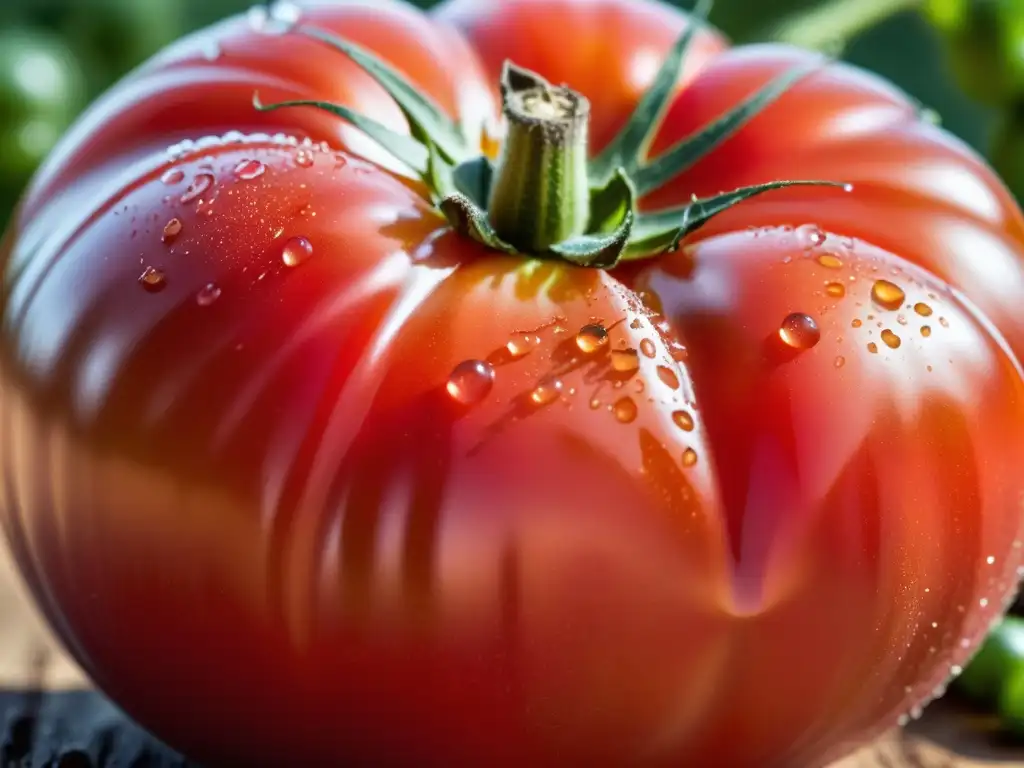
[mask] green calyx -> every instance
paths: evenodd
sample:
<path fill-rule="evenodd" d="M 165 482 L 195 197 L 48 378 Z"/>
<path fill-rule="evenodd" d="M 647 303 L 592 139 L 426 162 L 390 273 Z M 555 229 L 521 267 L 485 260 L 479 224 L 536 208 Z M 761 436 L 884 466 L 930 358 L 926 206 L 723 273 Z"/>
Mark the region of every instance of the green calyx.
<path fill-rule="evenodd" d="M 691 41 L 710 10 L 711 0 L 702 0 L 694 12 L 694 21 L 670 50 L 653 82 L 618 135 L 598 155 L 588 160 L 589 101 L 565 86 L 554 86 L 539 75 L 506 62 L 501 84 L 506 133 L 498 161 L 494 164 L 482 154 L 479 143 L 393 67 L 359 46 L 318 28 L 297 25 L 292 32 L 320 41 L 350 58 L 378 81 L 400 108 L 411 127 L 408 136 L 343 106 L 311 99 L 264 104 L 254 95 L 254 106 L 261 111 L 307 106 L 325 110 L 351 123 L 385 148 L 424 182 L 437 209 L 455 230 L 494 250 L 563 260 L 581 266 L 610 269 L 623 261 L 648 258 L 677 249 L 682 240 L 717 214 L 745 200 L 771 190 L 800 185 L 851 187 L 834 181 L 781 180 L 737 189 L 664 210 L 639 212 L 636 201 L 672 181 L 729 138 L 798 81 L 821 67 L 804 67 L 783 73 L 702 129 L 676 143 L 651 161 L 647 152 L 668 108 Z"/>

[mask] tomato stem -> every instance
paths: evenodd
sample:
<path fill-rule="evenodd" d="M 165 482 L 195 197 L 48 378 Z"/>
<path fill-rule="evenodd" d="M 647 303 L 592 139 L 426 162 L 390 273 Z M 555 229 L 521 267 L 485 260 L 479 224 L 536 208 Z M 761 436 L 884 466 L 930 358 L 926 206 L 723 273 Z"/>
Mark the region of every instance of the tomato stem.
<path fill-rule="evenodd" d="M 507 133 L 494 175 L 488 206 L 489 223 L 501 238 L 523 252 L 544 252 L 555 244 L 585 233 L 589 219 L 589 197 L 587 151 L 590 104 L 585 97 L 564 86 L 556 87 L 537 74 L 507 62 L 502 73 L 501 88 Z"/>
<path fill-rule="evenodd" d="M 700 0 L 693 20 L 668 53 L 653 82 L 622 129 L 599 156 L 588 162 L 589 100 L 565 86 L 555 86 L 536 73 L 507 62 L 500 77 L 506 133 L 497 167 L 475 152 L 457 124 L 401 73 L 371 52 L 325 30 L 302 26 L 295 33 L 315 39 L 349 57 L 390 94 L 409 122 L 409 134 L 398 133 L 344 105 L 308 100 L 263 104 L 255 94 L 254 105 L 260 112 L 293 107 L 316 107 L 347 121 L 373 138 L 420 177 L 438 209 L 456 231 L 498 252 L 564 260 L 577 266 L 611 269 L 622 260 L 648 259 L 678 248 L 682 240 L 712 217 L 752 197 L 791 185 L 848 186 L 828 181 L 776 180 L 690 201 L 685 205 L 658 211 L 638 211 L 637 199 L 677 179 L 801 80 L 826 65 L 825 61 L 783 73 L 723 114 L 649 161 L 645 155 L 673 96 L 683 63 L 697 30 L 711 9 L 712 0 Z"/>

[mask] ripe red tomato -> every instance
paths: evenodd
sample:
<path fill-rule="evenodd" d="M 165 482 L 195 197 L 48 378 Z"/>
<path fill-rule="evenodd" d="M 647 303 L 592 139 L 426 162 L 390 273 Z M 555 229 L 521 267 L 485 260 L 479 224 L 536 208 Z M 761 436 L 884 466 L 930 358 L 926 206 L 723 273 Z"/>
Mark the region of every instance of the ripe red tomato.
<path fill-rule="evenodd" d="M 256 12 L 180 41 L 124 80 L 81 119 L 38 174 L 5 241 L 0 348 L 1 518 L 21 567 L 48 618 L 94 681 L 159 737 L 212 765 L 820 765 L 917 710 L 969 656 L 1013 589 L 1020 563 L 1024 406 L 1024 219 L 984 162 L 939 128 L 921 121 L 907 97 L 876 77 L 838 63 L 806 78 L 675 182 L 643 201 L 645 210 L 777 177 L 850 181 L 853 193 L 808 186 L 768 193 L 717 216 L 670 255 L 608 271 L 492 253 L 448 229 L 414 181 L 356 129 L 314 108 L 256 112 L 251 98 L 335 100 L 404 132 L 403 116 L 382 88 L 346 58 Z M 323 2 L 306 4 L 301 18 L 377 51 L 477 134 L 495 118 L 498 70 L 506 58 L 590 96 L 595 150 L 624 122 L 688 17 L 650 0 L 450 0 L 429 17 L 393 0 Z M 771 45 L 729 50 L 715 32 L 702 31 L 652 152 L 656 154 L 810 54 Z M 579 359 L 599 347 L 609 365 L 596 370 Z"/>

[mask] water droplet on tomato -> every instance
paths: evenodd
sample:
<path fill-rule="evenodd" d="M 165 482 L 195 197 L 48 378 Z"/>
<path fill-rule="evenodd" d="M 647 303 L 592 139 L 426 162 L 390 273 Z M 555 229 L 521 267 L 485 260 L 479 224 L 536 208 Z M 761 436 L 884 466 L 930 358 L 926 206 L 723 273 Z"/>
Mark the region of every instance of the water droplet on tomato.
<path fill-rule="evenodd" d="M 612 411 L 617 421 L 621 423 L 630 423 L 636 419 L 638 412 L 637 405 L 631 397 L 626 396 L 621 398 L 613 404 Z"/>
<path fill-rule="evenodd" d="M 286 241 L 282 249 L 282 260 L 285 265 L 289 267 L 294 267 L 299 265 L 311 257 L 313 250 L 313 246 L 307 238 L 299 236 L 290 238 Z"/>
<path fill-rule="evenodd" d="M 657 366 L 657 374 L 662 383 L 674 391 L 680 387 L 680 381 L 678 375 L 670 368 L 666 366 Z"/>
<path fill-rule="evenodd" d="M 826 241 L 827 237 L 825 233 L 817 226 L 812 224 L 808 224 L 797 228 L 797 234 L 807 249 L 820 246 Z"/>
<path fill-rule="evenodd" d="M 692 431 L 695 426 L 694 419 L 689 412 L 681 410 L 672 412 L 672 420 L 677 427 L 685 431 Z"/>
<path fill-rule="evenodd" d="M 886 330 L 882 332 L 882 342 L 883 340 L 888 348 L 892 349 L 896 349 L 899 345 L 903 343 L 899 337 L 887 328 Z"/>
<path fill-rule="evenodd" d="M 867 347 L 868 351 L 873 354 L 876 354 L 878 351 L 877 345 L 873 342 L 868 342 Z"/>
<path fill-rule="evenodd" d="M 311 153 L 305 150 L 301 150 L 295 154 L 295 162 L 297 166 L 304 168 L 311 167 L 314 163 L 314 159 Z"/>
<path fill-rule="evenodd" d="M 656 355 L 656 347 L 652 340 L 645 338 L 640 343 L 639 347 L 641 352 L 643 353 L 645 357 L 653 359 Z"/>
<path fill-rule="evenodd" d="M 247 12 L 247 19 L 250 26 L 254 31 L 263 31 L 269 19 L 269 15 L 266 7 L 262 5 L 257 5 L 249 8 Z"/>
<path fill-rule="evenodd" d="M 697 452 L 692 448 L 686 448 L 683 452 L 681 462 L 684 467 L 692 467 L 697 463 L 698 457 Z"/>
<path fill-rule="evenodd" d="M 620 349 L 614 350 L 610 353 L 610 361 L 614 370 L 624 373 L 636 371 L 639 367 L 639 358 L 637 350 L 633 349 Z"/>
<path fill-rule="evenodd" d="M 862 326 L 862 321 L 859 319 L 854 319 L 851 323 L 851 327 L 856 328 L 858 328 Z"/>
<path fill-rule="evenodd" d="M 914 305 L 914 311 L 919 315 L 926 317 L 930 316 L 933 312 L 931 306 L 923 302 L 919 302 Z"/>
<path fill-rule="evenodd" d="M 215 61 L 220 58 L 222 52 L 220 47 L 216 40 L 207 40 L 202 45 L 201 52 L 205 60 L 210 61 Z"/>
<path fill-rule="evenodd" d="M 896 310 L 901 306 L 906 297 L 904 290 L 894 283 L 883 279 L 879 279 L 873 284 L 871 294 L 872 300 L 880 306 L 888 310 Z"/>
<path fill-rule="evenodd" d="M 601 324 L 589 324 L 582 327 L 577 334 L 575 340 L 577 347 L 585 354 L 592 354 L 607 346 L 609 338 L 607 330 Z"/>
<path fill-rule="evenodd" d="M 820 254 L 817 260 L 821 266 L 831 269 L 840 269 L 843 265 L 842 259 L 837 255 L 830 253 Z"/>
<path fill-rule="evenodd" d="M 184 180 L 184 172 L 178 168 L 171 168 L 164 173 L 161 177 L 162 184 L 170 185 L 177 184 Z"/>
<path fill-rule="evenodd" d="M 940 317 L 939 320 L 940 325 L 944 328 L 948 328 L 949 327 L 949 323 L 947 319 L 943 317 Z"/>
<path fill-rule="evenodd" d="M 272 20 L 288 27 L 295 25 L 301 19 L 301 10 L 299 6 L 289 0 L 276 0 L 269 6 L 269 15 Z"/>
<path fill-rule="evenodd" d="M 151 266 L 145 268 L 139 278 L 140 283 L 144 289 L 150 292 L 158 292 L 162 290 L 166 287 L 166 274 L 161 270 Z"/>
<path fill-rule="evenodd" d="M 479 360 L 470 359 L 462 362 L 455 366 L 449 376 L 445 386 L 448 393 L 453 399 L 465 405 L 473 405 L 483 400 L 492 389 L 495 378 L 494 368 L 487 362 Z"/>
<path fill-rule="evenodd" d="M 779 338 L 788 346 L 795 349 L 808 349 L 816 345 L 820 339 L 820 329 L 812 317 L 803 313 L 792 313 L 784 319 L 778 331 Z"/>
<path fill-rule="evenodd" d="M 181 203 L 188 203 L 194 201 L 207 191 L 213 184 L 215 180 L 212 174 L 204 172 L 196 175 L 189 186 L 183 193 L 179 199 Z"/>
<path fill-rule="evenodd" d="M 836 298 L 840 298 L 846 295 L 846 289 L 844 284 L 839 282 L 828 282 L 825 287 L 825 291 L 827 295 Z"/>
<path fill-rule="evenodd" d="M 212 305 L 221 295 L 222 291 L 216 284 L 211 282 L 207 284 L 196 293 L 196 300 L 197 304 L 204 307 Z"/>
<path fill-rule="evenodd" d="M 519 332 L 512 335 L 506 344 L 506 350 L 512 359 L 518 359 L 528 354 L 541 342 L 537 335 L 531 333 Z"/>
<path fill-rule="evenodd" d="M 595 396 L 591 398 L 589 402 L 589 406 L 591 410 L 596 410 L 601 407 L 601 402 L 599 398 Z"/>
<path fill-rule="evenodd" d="M 165 225 L 162 232 L 162 242 L 169 243 L 175 239 L 182 229 L 182 222 L 177 218 L 171 218 Z"/>
<path fill-rule="evenodd" d="M 243 180 L 253 180 L 264 174 L 266 167 L 261 161 L 253 159 L 247 159 L 239 162 L 234 168 L 234 172 L 237 177 Z"/>
<path fill-rule="evenodd" d="M 845 358 L 842 356 L 837 356 L 834 361 L 834 367 L 838 368 L 842 368 L 845 364 Z"/>
<path fill-rule="evenodd" d="M 530 393 L 530 398 L 533 403 L 540 406 L 547 405 L 554 402 L 561 396 L 563 385 L 560 379 L 554 378 L 551 378 L 540 381 Z"/>
<path fill-rule="evenodd" d="M 658 316 L 662 314 L 664 310 L 662 300 L 659 294 L 652 290 L 640 290 L 637 295 L 642 305 Z"/>

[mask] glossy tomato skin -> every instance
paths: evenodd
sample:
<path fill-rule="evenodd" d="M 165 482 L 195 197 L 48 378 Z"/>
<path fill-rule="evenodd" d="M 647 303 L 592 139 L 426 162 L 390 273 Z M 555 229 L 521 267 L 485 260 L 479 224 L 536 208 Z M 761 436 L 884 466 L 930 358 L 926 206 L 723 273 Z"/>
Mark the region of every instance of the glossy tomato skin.
<path fill-rule="evenodd" d="M 872 77 L 840 65 L 810 77 L 649 205 L 779 176 L 839 178 L 857 189 L 772 194 L 715 220 L 671 257 L 611 273 L 493 255 L 447 231 L 414 182 L 370 165 L 381 153 L 350 129 L 311 109 L 256 114 L 251 96 L 336 98 L 401 129 L 400 115 L 381 90 L 338 55 L 279 31 L 270 17 L 233 20 L 174 46 L 119 86 L 83 118 L 39 174 L 5 243 L 0 421 L 3 526 L 41 607 L 86 671 L 123 707 L 171 744 L 210 764 L 535 765 L 820 765 L 927 700 L 974 648 L 1013 587 L 1020 561 L 1024 322 L 1009 312 L 1021 282 L 1022 216 L 988 169 L 945 134 L 918 121 L 904 98 Z M 630 0 L 445 3 L 432 20 L 396 3 L 350 2 L 307 7 L 303 17 L 379 50 L 479 133 L 493 114 L 494 67 L 506 57 L 584 90 L 593 101 L 596 127 L 620 121 L 643 86 L 623 76 L 644 49 L 663 50 L 687 21 L 662 6 Z M 809 56 L 777 47 L 725 52 L 708 36 L 654 150 L 708 120 L 774 73 Z M 462 406 L 445 389 L 452 368 L 474 358 L 494 365 L 493 387 Z M 782 347 L 779 325 L 793 311 L 813 316 L 821 338 L 802 349 Z M 595 49 L 620 86 L 604 88 L 558 63 L 584 61 Z M 575 332 L 598 320 L 610 328 L 608 345 L 584 353 Z M 539 22 L 561 30 L 562 59 L 551 58 Z"/>

